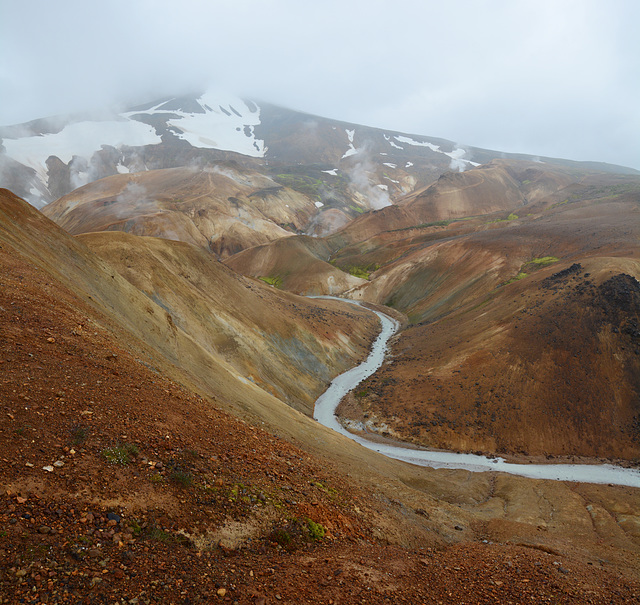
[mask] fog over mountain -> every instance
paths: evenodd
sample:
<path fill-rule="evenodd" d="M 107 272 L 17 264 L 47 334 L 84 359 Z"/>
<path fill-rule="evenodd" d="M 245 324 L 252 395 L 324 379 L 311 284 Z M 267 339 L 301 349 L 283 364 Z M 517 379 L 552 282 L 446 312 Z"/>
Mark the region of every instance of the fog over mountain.
<path fill-rule="evenodd" d="M 409 0 L 397 2 L 299 3 L 290 0 L 221 2 L 187 0 L 177 5 L 166 0 L 129 2 L 119 0 L 95 5 L 66 0 L 54 4 L 36 0 L 4 6 L 0 26 L 0 124 L 16 124 L 42 117 L 102 107 L 115 102 L 127 107 L 156 98 L 215 88 L 242 96 L 344 121 L 403 132 L 420 133 L 488 149 L 580 160 L 603 161 L 640 169 L 640 132 L 638 68 L 639 42 L 633 30 L 640 17 L 638 4 L 630 0 L 553 2 L 461 1 L 450 5 Z"/>

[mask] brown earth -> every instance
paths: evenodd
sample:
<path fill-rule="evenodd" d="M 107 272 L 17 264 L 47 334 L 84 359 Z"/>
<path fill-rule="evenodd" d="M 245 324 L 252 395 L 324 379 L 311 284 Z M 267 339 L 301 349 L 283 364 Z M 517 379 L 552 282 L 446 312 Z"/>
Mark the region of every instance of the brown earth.
<path fill-rule="evenodd" d="M 479 314 L 469 307 L 435 322 L 406 329 L 392 347 L 392 361 L 358 388 L 358 402 L 366 414 L 389 427 L 393 434 L 428 447 L 490 453 L 552 456 L 583 456 L 632 460 L 640 458 L 639 352 L 640 286 L 630 274 L 615 272 L 620 263 L 613 261 L 607 266 L 593 261 L 566 274 L 543 272 L 533 284 L 512 283 L 483 303 Z"/>
<path fill-rule="evenodd" d="M 360 407 L 372 419 L 385 424 L 396 437 L 437 448 L 539 456 L 583 456 L 634 460 L 640 457 L 640 364 L 637 324 L 640 319 L 640 303 L 637 278 L 640 274 L 640 187 L 633 180 L 617 182 L 607 177 L 597 187 L 595 179 L 538 200 L 522 218 L 480 224 L 479 219 L 419 230 L 377 236 L 377 248 L 370 242 L 352 246 L 338 254 L 338 264 L 354 262 L 359 249 L 364 253 L 360 262 L 381 264 L 371 281 L 350 294 L 355 297 L 387 304 L 406 313 L 413 325 L 399 336 L 393 348 L 393 361 L 361 388 Z"/>
<path fill-rule="evenodd" d="M 226 257 L 245 248 L 291 235 L 308 226 L 318 211 L 309 197 L 282 186 L 268 177 L 232 162 L 226 162 L 202 170 L 194 168 L 174 168 L 110 176 L 79 188 L 46 206 L 43 212 L 70 233 L 77 234 L 98 231 L 119 231 L 187 242 Z"/>
<path fill-rule="evenodd" d="M 81 244 L 69 238 L 25 204 L 4 192 L 1 200 L 0 287 L 0 427 L 2 502 L 0 506 L 0 595 L 4 602 L 64 603 L 128 601 L 170 603 L 225 602 L 256 603 L 515 602 L 631 603 L 640 596 L 638 489 L 524 480 L 499 474 L 420 469 L 383 458 L 333 434 L 256 387 L 222 371 L 186 347 L 188 338 L 165 327 L 167 317 L 146 319 L 145 304 L 156 304 Z M 182 346 L 167 345 L 165 335 L 173 333 Z M 206 366 L 214 376 L 200 375 Z"/>
<path fill-rule="evenodd" d="M 331 249 L 325 242 L 305 236 L 295 236 L 277 241 L 272 244 L 256 246 L 238 253 L 225 261 L 227 265 L 242 274 L 272 280 L 280 287 L 292 292 L 307 295 L 339 295 L 364 283 L 363 279 L 354 276 L 330 264 L 328 260 L 331 254 Z"/>
<path fill-rule="evenodd" d="M 324 302 L 314 303 L 240 276 L 212 258 L 211 254 L 185 243 L 118 233 L 93 233 L 79 236 L 79 240 L 111 265 L 134 286 L 170 314 L 174 326 L 185 333 L 206 352 L 242 376 L 297 409 L 311 416 L 314 403 L 335 374 L 366 354 L 372 333 L 377 330 L 376 319 L 369 314 L 355 307 L 346 310 Z"/>

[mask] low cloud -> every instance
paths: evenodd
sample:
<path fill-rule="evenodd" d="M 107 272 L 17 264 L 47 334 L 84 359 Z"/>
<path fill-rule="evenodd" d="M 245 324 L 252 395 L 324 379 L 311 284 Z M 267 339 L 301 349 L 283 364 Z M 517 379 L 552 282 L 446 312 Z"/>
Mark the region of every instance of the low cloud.
<path fill-rule="evenodd" d="M 465 148 L 461 146 L 456 145 L 454 149 L 451 153 L 451 161 L 449 167 L 450 170 L 454 171 L 463 172 L 471 166 L 470 162 L 471 158 L 470 152 Z"/>
<path fill-rule="evenodd" d="M 352 167 L 346 170 L 349 177 L 352 188 L 364 198 L 371 209 L 377 210 L 385 207 L 391 205 L 390 197 L 386 189 L 383 189 L 372 181 L 371 176 L 375 174 L 375 166 L 372 161 L 366 145 L 358 149 L 355 162 Z"/>
<path fill-rule="evenodd" d="M 147 189 L 141 184 L 131 180 L 117 197 L 118 207 L 113 210 L 115 216 L 119 219 L 123 219 L 146 213 L 157 212 L 159 208 L 155 201 L 149 197 Z"/>

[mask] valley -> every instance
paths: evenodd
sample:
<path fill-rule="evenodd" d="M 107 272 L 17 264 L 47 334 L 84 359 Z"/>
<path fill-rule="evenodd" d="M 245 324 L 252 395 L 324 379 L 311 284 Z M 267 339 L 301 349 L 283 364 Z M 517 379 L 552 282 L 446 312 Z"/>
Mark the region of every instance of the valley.
<path fill-rule="evenodd" d="M 330 603 L 459 602 L 473 585 L 473 603 L 518 602 L 629 603 L 640 598 L 640 493 L 637 480 L 640 457 L 640 174 L 621 167 L 467 150 L 446 141 L 344 124 L 252 102 L 219 103 L 200 97 L 159 101 L 118 116 L 119 133 L 149 131 L 149 140 L 117 142 L 86 157 L 86 171 L 70 156 L 44 158 L 45 169 L 28 153 L 49 136 L 68 141 L 78 122 L 28 126 L 4 132 L 3 171 L 11 170 L 12 188 L 0 190 L 0 367 L 2 482 L 0 513 L 0 602 L 86 602 L 102 598 L 144 602 Z M 378 350 L 379 368 L 329 404 L 319 423 L 317 400 L 338 376 L 364 362 L 375 339 L 389 338 L 388 351 Z M 40 212 L 22 198 L 35 186 L 46 203 Z M 462 465 L 438 458 L 443 451 L 472 457 Z M 422 448 L 436 451 L 425 467 L 414 459 Z M 528 477 L 506 472 L 519 463 Z M 404 462 L 389 445 L 404 445 Z M 378 312 L 390 317 L 382 332 Z"/>

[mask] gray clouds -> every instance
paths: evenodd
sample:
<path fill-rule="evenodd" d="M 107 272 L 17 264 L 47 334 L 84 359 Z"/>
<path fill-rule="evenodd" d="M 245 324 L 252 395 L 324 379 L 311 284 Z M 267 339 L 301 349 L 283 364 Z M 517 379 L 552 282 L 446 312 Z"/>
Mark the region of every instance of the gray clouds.
<path fill-rule="evenodd" d="M 612 162 L 640 168 L 640 47 L 635 29 L 640 21 L 640 5 L 634 0 L 493 0 L 459 0 L 454 3 L 396 0 L 300 2 L 296 0 L 181 0 L 107 0 L 98 4 L 73 0 L 4 2 L 0 27 L 0 124 L 14 123 L 53 114 L 87 109 L 118 101 L 131 103 L 211 86 L 320 115 L 373 126 L 451 139 L 464 144 L 516 152 Z"/>

